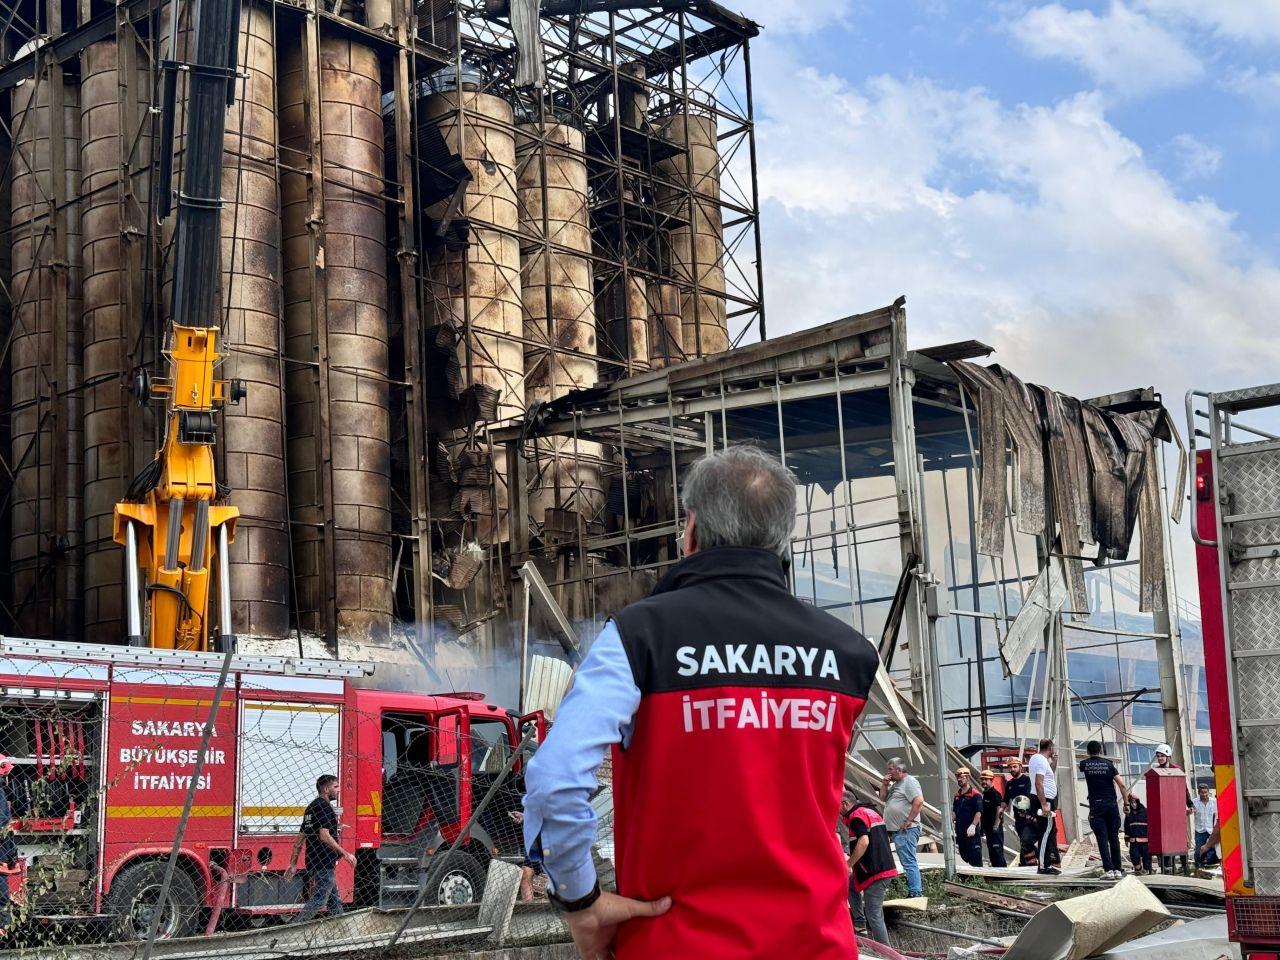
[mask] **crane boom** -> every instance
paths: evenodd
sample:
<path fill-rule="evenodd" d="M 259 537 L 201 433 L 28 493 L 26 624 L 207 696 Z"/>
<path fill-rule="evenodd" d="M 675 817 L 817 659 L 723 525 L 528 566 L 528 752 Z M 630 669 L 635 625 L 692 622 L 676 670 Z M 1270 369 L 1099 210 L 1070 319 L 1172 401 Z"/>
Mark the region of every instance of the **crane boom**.
<path fill-rule="evenodd" d="M 168 143 L 161 172 L 159 215 L 167 215 L 178 71 L 187 73 L 185 153 L 177 209 L 172 310 L 163 350 L 170 376 L 153 378 L 145 369 L 136 373 L 132 390 L 141 403 L 162 399 L 166 407 L 164 441 L 154 460 L 135 478 L 124 501 L 115 506 L 114 539 L 125 547 L 129 644 L 184 650 L 208 650 L 212 570 L 216 559 L 219 572 L 218 648 L 233 647 L 226 551 L 234 537 L 238 509 L 225 503 L 229 490 L 218 481 L 214 451 L 217 435 L 217 410 L 226 402 L 238 403 L 245 393 L 242 383 L 217 379 L 219 359 L 216 307 L 220 265 L 221 174 L 226 110 L 233 101 L 240 13 L 240 0 L 187 0 L 191 29 L 189 62 L 165 61 L 164 130 Z M 171 29 L 176 32 L 179 13 L 175 8 Z M 140 591 L 138 573 L 146 579 Z"/>

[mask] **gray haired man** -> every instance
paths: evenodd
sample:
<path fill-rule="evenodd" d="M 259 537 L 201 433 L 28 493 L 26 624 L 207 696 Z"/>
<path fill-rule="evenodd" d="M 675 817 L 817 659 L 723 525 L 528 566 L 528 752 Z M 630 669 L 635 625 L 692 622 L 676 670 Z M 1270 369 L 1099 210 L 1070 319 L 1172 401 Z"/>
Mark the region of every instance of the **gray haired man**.
<path fill-rule="evenodd" d="M 530 861 L 541 862 L 551 884 L 551 903 L 563 912 L 582 958 L 739 957 L 749 944 L 751 956 L 843 960 L 857 953 L 847 900 L 849 865 L 831 836 L 841 803 L 845 753 L 879 663 L 875 648 L 849 626 L 793 596 L 785 572 L 795 518 L 796 482 L 784 465 L 762 450 L 742 445 L 705 456 L 683 477 L 684 557 L 668 570 L 652 595 L 615 613 L 583 659 L 550 733 L 528 767 L 524 825 Z M 618 895 L 600 891 L 590 853 L 597 821 L 589 801 L 604 751 L 613 746 L 614 831 Z"/>
<path fill-rule="evenodd" d="M 907 773 L 902 758 L 896 757 L 890 759 L 878 790 L 880 799 L 884 804 L 883 819 L 894 845 L 900 863 L 907 879 L 909 898 L 922 896 L 922 881 L 917 859 L 917 849 L 921 831 L 919 817 L 924 802 L 923 795 L 918 779 Z"/>

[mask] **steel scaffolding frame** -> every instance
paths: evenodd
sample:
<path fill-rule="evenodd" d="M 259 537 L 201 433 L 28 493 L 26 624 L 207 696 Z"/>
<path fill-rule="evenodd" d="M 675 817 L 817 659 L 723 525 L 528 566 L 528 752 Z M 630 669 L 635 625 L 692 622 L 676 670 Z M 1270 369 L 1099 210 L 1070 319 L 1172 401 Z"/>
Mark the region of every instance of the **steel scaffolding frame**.
<path fill-rule="evenodd" d="M 393 94 L 386 121 L 395 144 L 382 190 L 391 238 L 392 335 L 399 342 L 387 380 L 392 392 L 394 586 L 398 619 L 412 623 L 425 650 L 435 638 L 438 605 L 450 605 L 432 564 L 456 538 L 448 517 L 433 513 L 430 494 L 431 402 L 427 395 L 430 359 L 423 345 L 423 312 L 437 295 L 424 254 L 434 240 L 422 211 L 423 166 L 416 106 L 432 74 L 482 64 L 482 86 L 513 103 L 516 119 L 566 119 L 595 132 L 581 159 L 592 164 L 592 206 L 599 225 L 601 211 L 613 203 L 615 230 L 596 230 L 590 259 L 600 292 L 616 281 L 670 279 L 670 252 L 663 249 L 659 228 L 682 215 L 655 203 L 651 187 L 629 203 L 624 183 L 657 177 L 650 164 L 631 165 L 623 152 L 619 93 L 626 83 L 647 93 L 655 117 L 686 110 L 716 117 L 725 270 L 724 299 L 734 343 L 765 335 L 749 43 L 758 27 L 705 0 L 663 10 L 621 9 L 599 14 L 544 17 L 540 24 L 549 85 L 540 91 L 516 87 L 514 37 L 507 20 L 487 16 L 484 0 L 460 0 L 455 4 L 395 0 L 391 25 L 373 30 L 361 22 L 362 4 L 319 0 L 262 0 L 271 7 L 274 28 L 314 49 L 323 34 L 350 36 L 378 51 L 385 92 Z M 135 89 L 138 79 L 157 89 L 162 0 L 15 0 L 0 3 L 0 94 L 24 79 L 59 91 L 78 74 L 80 54 L 95 42 L 116 39 L 130 56 L 121 57 L 122 169 L 150 168 L 159 148 L 138 152 L 155 111 L 135 109 L 138 100 L 155 106 L 155 94 Z M 124 388 L 133 370 L 159 363 L 164 254 L 150 209 L 152 197 L 122 198 L 121 286 L 132 325 L 124 335 L 129 368 L 111 375 Z M 98 384 L 64 383 L 56 346 L 42 367 L 38 419 L 61 433 L 68 398 Z M 275 155 L 276 170 L 305 175 L 312 185 L 311 244 L 319 251 L 325 242 L 321 160 L 312 152 L 281 152 Z M 132 460 L 119 466 L 126 481 L 156 447 L 156 424 L 149 412 L 131 408 L 121 426 Z M 7 443 L 11 405 L 6 404 L 0 453 L 0 513 L 6 525 L 15 472 L 29 465 Z M 68 262 L 58 251 L 57 211 L 85 200 L 53 191 L 43 225 L 42 258 L 56 264 Z M 325 524 L 325 632 L 331 650 L 337 652 L 332 524 Z M 639 360 L 604 351 L 579 355 L 597 362 L 605 382 L 635 371 Z M 0 288 L 7 313 L 15 318 L 29 291 L 11 289 L 6 270 Z M 13 630 L 25 598 L 0 597 L 0 623 Z M 499 545 L 486 560 L 485 578 L 501 583 L 508 551 Z M 0 378 L 7 384 L 9 349 L 17 330 L 7 321 L 0 344 Z M 665 183 L 680 195 L 686 221 L 695 202 L 696 182 Z M 48 556 L 50 570 L 79 561 L 88 545 L 74 543 L 71 552 Z M 513 336 L 527 350 L 547 349 L 552 365 L 563 347 Z M 76 637 L 78 614 L 64 609 L 58 636 Z M 319 121 L 318 76 L 310 70 L 309 115 Z M 66 476 L 55 470 L 52 504 L 67 503 Z M 701 309 L 699 273 L 696 264 L 684 291 Z M 324 291 L 316 283 L 312 302 L 318 328 L 325 315 Z M 333 517 L 332 484 L 321 484 L 323 515 Z M 567 252 L 554 236 L 544 236 L 544 253 Z M 324 355 L 314 363 L 317 378 L 327 379 Z M 21 49 L 36 36 L 47 38 L 35 52 Z M 4 118 L 0 129 L 10 143 L 15 132 Z M 665 146 L 688 155 L 687 141 Z M 644 65 L 643 77 L 627 73 L 636 62 Z M 3 157 L 5 181 L 16 158 Z M 487 594 L 500 608 L 505 599 L 500 592 Z M 61 316 L 58 332 L 78 318 Z M 10 573 L 7 554 L 0 571 Z"/>

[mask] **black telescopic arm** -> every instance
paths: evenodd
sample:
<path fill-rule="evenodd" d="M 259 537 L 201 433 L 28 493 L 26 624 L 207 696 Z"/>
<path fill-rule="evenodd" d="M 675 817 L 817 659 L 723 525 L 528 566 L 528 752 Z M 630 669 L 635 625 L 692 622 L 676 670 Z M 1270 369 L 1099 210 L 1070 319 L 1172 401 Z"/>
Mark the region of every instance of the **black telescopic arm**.
<path fill-rule="evenodd" d="M 216 325 L 217 286 L 219 282 L 221 183 L 226 115 L 229 105 L 234 102 L 241 1 L 237 0 L 188 0 L 194 28 L 189 53 L 186 122 L 183 170 L 178 198 L 172 315 L 175 323 L 185 326 L 208 327 Z M 172 117 L 172 104 L 165 104 Z"/>

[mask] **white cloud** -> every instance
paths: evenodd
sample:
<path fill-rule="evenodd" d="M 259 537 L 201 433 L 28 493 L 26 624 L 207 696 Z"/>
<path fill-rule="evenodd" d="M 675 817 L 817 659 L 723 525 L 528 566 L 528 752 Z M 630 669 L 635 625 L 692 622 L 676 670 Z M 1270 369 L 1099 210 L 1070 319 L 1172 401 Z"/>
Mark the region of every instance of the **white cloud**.
<path fill-rule="evenodd" d="M 1000 359 L 1023 376 L 1081 395 L 1151 384 L 1175 399 L 1190 385 L 1219 389 L 1274 379 L 1280 355 L 1271 320 L 1280 295 L 1280 267 L 1261 256 L 1233 226 L 1231 214 L 1205 199 L 1187 200 L 1148 163 L 1141 150 L 1107 121 L 1099 95 L 1080 95 L 1051 106 L 1006 106 L 981 90 L 950 90 L 923 80 L 876 79 L 856 88 L 806 69 L 773 48 L 758 59 L 757 86 L 767 301 L 774 335 L 888 303 L 906 293 L 914 345 L 978 337 L 998 347 Z"/>
<path fill-rule="evenodd" d="M 1039 58 L 1064 60 L 1074 64 L 1099 84 L 1125 95 L 1137 95 L 1188 84 L 1203 75 L 1203 67 L 1196 55 L 1174 34 L 1144 15 L 1114 1 L 1108 10 L 1100 15 L 1086 9 L 1067 9 L 1057 2 L 1033 8 L 1007 24 L 1009 31 L 1028 53 Z"/>
<path fill-rule="evenodd" d="M 735 4 L 728 5 L 760 23 L 768 36 L 788 33 L 809 34 L 819 29 L 848 22 L 853 12 L 854 0 L 740 0 Z"/>
<path fill-rule="evenodd" d="M 1280 107 L 1280 70 L 1268 72 L 1260 71 L 1252 66 L 1244 70 L 1238 71 L 1225 78 L 1224 84 L 1229 90 L 1247 97 L 1263 107 Z"/>
<path fill-rule="evenodd" d="M 1223 158 L 1222 151 L 1205 143 L 1190 133 L 1181 133 L 1172 138 L 1170 145 L 1178 161 L 1181 171 L 1181 180 L 1188 181 L 1206 179 L 1216 174 L 1220 168 Z"/>
<path fill-rule="evenodd" d="M 1253 43 L 1280 43 L 1280 0 L 1140 0 L 1141 7 L 1167 19 L 1177 19 L 1203 27 L 1222 37 Z"/>

